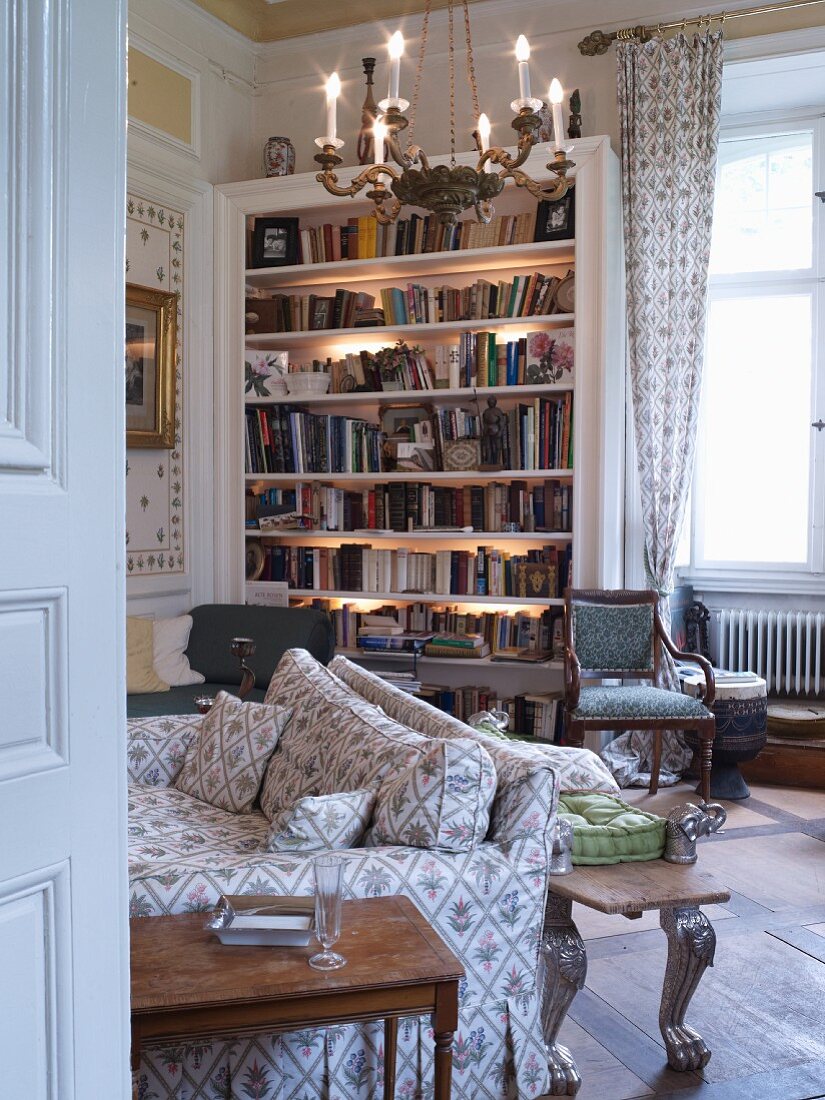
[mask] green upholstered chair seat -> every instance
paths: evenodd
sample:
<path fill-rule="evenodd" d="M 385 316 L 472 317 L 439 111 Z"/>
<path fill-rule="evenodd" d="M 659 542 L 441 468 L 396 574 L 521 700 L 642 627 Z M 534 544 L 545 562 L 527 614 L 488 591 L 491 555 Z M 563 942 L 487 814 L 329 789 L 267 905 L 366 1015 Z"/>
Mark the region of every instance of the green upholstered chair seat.
<path fill-rule="evenodd" d="M 194 698 L 206 694 L 215 697 L 219 691 L 225 691 L 236 696 L 239 689 L 239 683 L 213 683 L 191 685 L 171 688 L 168 692 L 144 694 L 132 694 L 127 696 L 127 718 L 140 718 L 171 714 L 197 714 L 197 708 L 194 703 Z M 262 701 L 265 694 L 264 690 L 254 687 L 246 697 L 246 701 Z"/>
<path fill-rule="evenodd" d="M 604 719 L 630 719 L 642 721 L 649 719 L 705 720 L 713 717 L 712 712 L 691 696 L 676 692 L 648 686 L 609 687 L 605 686 L 594 686 L 581 688 L 578 705 L 571 713 L 572 718 L 585 720 Z"/>

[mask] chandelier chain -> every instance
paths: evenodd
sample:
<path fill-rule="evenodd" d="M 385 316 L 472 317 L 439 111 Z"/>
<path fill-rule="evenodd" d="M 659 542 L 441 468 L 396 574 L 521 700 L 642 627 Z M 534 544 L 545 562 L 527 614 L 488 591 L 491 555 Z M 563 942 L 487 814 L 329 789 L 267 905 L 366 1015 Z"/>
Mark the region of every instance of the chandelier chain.
<path fill-rule="evenodd" d="M 411 103 L 410 120 L 408 130 L 408 144 L 412 146 L 414 136 L 418 102 L 424 59 L 426 53 L 431 5 L 432 0 L 427 0 L 424 15 L 413 91 Z"/>
<path fill-rule="evenodd" d="M 453 0 L 448 0 L 448 42 L 449 76 L 450 120 L 450 145 L 451 165 L 456 166 L 456 133 L 455 110 L 455 55 L 454 32 L 454 15 Z"/>
<path fill-rule="evenodd" d="M 470 21 L 469 8 L 469 0 L 462 0 L 463 4 L 465 28 L 467 69 L 473 103 L 474 117 L 476 124 L 480 114 L 477 85 L 474 64 Z"/>

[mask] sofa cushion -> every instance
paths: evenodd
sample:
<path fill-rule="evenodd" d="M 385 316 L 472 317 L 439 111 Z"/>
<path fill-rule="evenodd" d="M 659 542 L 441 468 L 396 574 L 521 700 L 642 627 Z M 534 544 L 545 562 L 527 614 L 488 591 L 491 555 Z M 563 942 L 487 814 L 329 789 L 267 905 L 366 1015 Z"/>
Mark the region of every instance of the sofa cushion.
<path fill-rule="evenodd" d="M 490 809 L 496 791 L 496 774 L 492 759 L 483 746 L 471 740 L 452 739 L 432 742 L 425 755 L 399 775 L 382 783 L 378 793 L 374 822 L 367 837 L 367 846 L 399 844 L 423 848 L 438 848 L 458 852 L 471 850 L 483 841 L 489 827 Z"/>
<path fill-rule="evenodd" d="M 573 841 L 572 858 L 574 864 L 595 865 L 654 860 L 661 857 L 665 847 L 665 819 L 631 806 L 612 796 L 599 793 L 563 794 L 559 799 L 558 818 L 569 821 L 573 827 Z"/>
<path fill-rule="evenodd" d="M 380 707 L 393 718 L 404 723 L 412 729 L 432 737 L 454 737 L 479 739 L 491 755 L 498 771 L 513 762 L 514 750 L 552 767 L 558 775 L 562 791 L 598 790 L 613 793 L 619 793 L 618 784 L 603 761 L 589 749 L 500 740 L 473 729 L 459 720 L 424 701 L 388 684 L 379 677 L 339 655 L 330 664 L 329 669 L 362 696 Z"/>
<path fill-rule="evenodd" d="M 193 621 L 190 615 L 153 620 L 153 663 L 156 674 L 171 686 L 184 686 L 204 683 L 205 678 L 203 674 L 192 669 L 185 653 L 188 644 Z"/>
<path fill-rule="evenodd" d="M 261 794 L 261 809 L 270 820 L 285 809 L 291 809 L 302 797 L 362 789 L 376 789 L 387 774 L 402 770 L 422 755 L 430 740 L 387 716 L 378 708 L 357 695 L 332 673 L 303 650 L 290 650 L 281 658 L 266 694 L 266 703 L 281 705 L 291 710 L 293 715 L 267 770 Z"/>
<path fill-rule="evenodd" d="M 354 792 L 304 797 L 289 811 L 284 811 L 274 819 L 268 832 L 266 846 L 269 851 L 300 852 L 347 849 L 358 846 L 368 825 L 375 801 L 375 793 L 369 790 L 359 790 Z"/>
<path fill-rule="evenodd" d="M 679 692 L 647 686 L 594 686 L 581 689 L 579 702 L 573 713 L 574 717 L 590 720 L 647 718 L 684 720 L 688 719 L 703 720 L 713 717 L 712 713 L 693 697 Z"/>
<path fill-rule="evenodd" d="M 199 736 L 190 743 L 183 767 L 175 782 L 177 789 L 214 806 L 236 813 L 249 813 L 257 796 L 266 767 L 290 715 L 290 710 L 258 703 L 246 703 L 222 691 L 203 720 Z"/>
<path fill-rule="evenodd" d="M 158 676 L 153 665 L 153 620 L 139 617 L 127 616 L 127 692 L 134 694 L 161 693 L 168 692 L 170 685 Z"/>

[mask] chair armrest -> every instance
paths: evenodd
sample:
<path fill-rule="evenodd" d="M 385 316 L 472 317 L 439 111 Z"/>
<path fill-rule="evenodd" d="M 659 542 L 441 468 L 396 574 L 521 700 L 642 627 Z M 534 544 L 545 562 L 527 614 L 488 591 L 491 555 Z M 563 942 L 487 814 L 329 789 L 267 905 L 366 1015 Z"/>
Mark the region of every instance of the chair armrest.
<path fill-rule="evenodd" d="M 565 706 L 572 711 L 578 704 L 581 685 L 581 666 L 576 654 L 571 646 L 565 645 L 564 669 L 565 683 Z"/>
<path fill-rule="evenodd" d="M 656 614 L 657 631 L 664 646 L 675 660 L 688 661 L 699 665 L 705 677 L 706 686 L 704 696 L 701 701 L 707 708 L 711 707 L 715 699 L 715 678 L 711 664 L 702 654 L 690 653 L 677 650 L 675 645 L 661 621 L 657 609 Z"/>

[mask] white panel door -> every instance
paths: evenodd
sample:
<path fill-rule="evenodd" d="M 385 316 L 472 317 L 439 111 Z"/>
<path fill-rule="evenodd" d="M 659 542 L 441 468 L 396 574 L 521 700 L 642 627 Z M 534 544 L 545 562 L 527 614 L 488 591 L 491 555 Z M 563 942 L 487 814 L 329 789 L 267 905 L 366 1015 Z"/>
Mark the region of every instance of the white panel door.
<path fill-rule="evenodd" d="M 123 498 L 124 461 L 123 368 L 125 133 L 125 12 L 121 0 L 0 0 L 0 1019 L 0 1096 L 24 1100 L 123 1100 L 129 1096 L 128 1037 L 128 930 L 125 864 L 124 547 Z"/>

